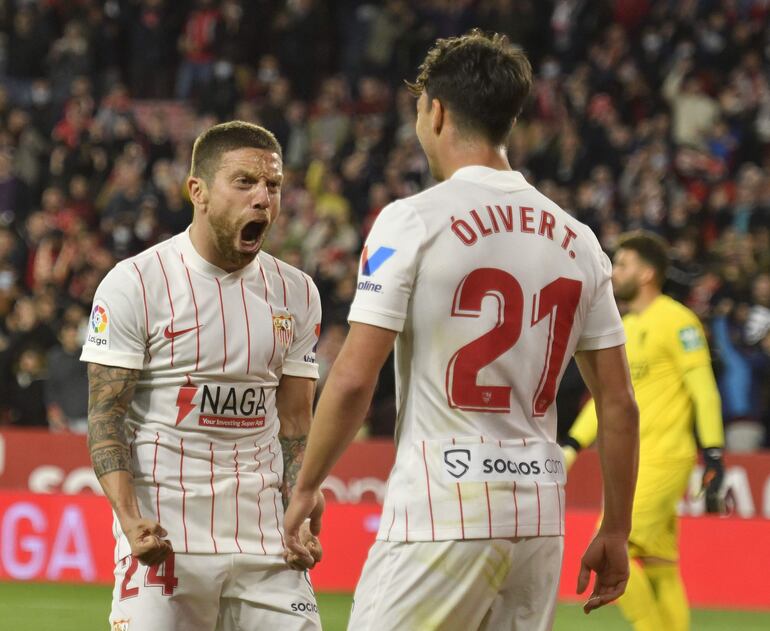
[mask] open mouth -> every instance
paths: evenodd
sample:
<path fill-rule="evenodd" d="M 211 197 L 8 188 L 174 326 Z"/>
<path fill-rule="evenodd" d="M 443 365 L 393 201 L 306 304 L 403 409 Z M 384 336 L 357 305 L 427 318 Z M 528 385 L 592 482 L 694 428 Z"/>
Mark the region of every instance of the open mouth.
<path fill-rule="evenodd" d="M 267 226 L 267 222 L 263 221 L 250 221 L 241 229 L 240 238 L 242 246 L 247 249 L 255 249 L 260 245 L 263 235 Z"/>

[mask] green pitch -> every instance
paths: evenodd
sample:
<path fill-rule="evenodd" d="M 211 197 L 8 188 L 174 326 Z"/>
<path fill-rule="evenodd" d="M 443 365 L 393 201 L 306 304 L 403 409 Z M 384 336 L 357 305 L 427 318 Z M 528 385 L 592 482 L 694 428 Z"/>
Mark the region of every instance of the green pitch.
<path fill-rule="evenodd" d="M 101 586 L 48 584 L 14 583 L 0 582 L 0 629 L 12 631 L 109 631 L 106 622 L 111 589 Z M 770 612 L 765 613 L 706 610 L 695 610 L 693 614 L 693 629 L 699 631 L 765 631 L 770 628 Z M 555 631 L 630 631 L 613 606 L 585 617 L 577 605 L 559 605 L 555 627 Z M 327 594 L 317 594 L 325 631 L 344 631 L 352 599 L 349 594 Z"/>

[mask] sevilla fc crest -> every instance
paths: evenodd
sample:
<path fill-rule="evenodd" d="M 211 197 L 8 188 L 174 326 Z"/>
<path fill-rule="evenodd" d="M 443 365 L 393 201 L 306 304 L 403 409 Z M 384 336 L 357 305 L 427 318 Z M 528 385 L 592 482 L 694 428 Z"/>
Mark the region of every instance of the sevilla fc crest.
<path fill-rule="evenodd" d="M 274 335 L 284 348 L 288 348 L 291 342 L 293 333 L 293 319 L 291 315 L 274 315 L 273 319 Z"/>

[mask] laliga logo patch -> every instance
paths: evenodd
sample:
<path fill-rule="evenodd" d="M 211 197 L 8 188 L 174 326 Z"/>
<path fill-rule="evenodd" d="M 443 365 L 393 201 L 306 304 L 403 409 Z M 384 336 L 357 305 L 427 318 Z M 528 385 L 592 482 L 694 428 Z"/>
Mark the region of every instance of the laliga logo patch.
<path fill-rule="evenodd" d="M 290 315 L 273 315 L 273 321 L 274 333 L 284 348 L 288 348 L 291 342 L 293 330 L 293 317 Z"/>
<path fill-rule="evenodd" d="M 122 619 L 118 620 L 114 620 L 112 623 L 112 631 L 129 631 L 130 619 Z"/>
<path fill-rule="evenodd" d="M 471 454 L 470 449 L 452 449 L 444 452 L 444 461 L 447 466 L 447 472 L 454 477 L 458 479 L 464 476 L 470 468 Z"/>
<path fill-rule="evenodd" d="M 361 265 L 361 271 L 364 276 L 371 276 L 397 251 L 392 248 L 381 246 L 369 257 L 368 246 L 364 246 L 362 254 Z"/>
<path fill-rule="evenodd" d="M 93 308 L 90 320 L 91 328 L 94 333 L 105 334 L 108 326 L 108 316 L 106 310 L 100 305 L 96 304 Z"/>
<path fill-rule="evenodd" d="M 109 321 L 110 319 L 106 305 L 96 302 L 93 307 L 90 317 L 86 344 L 105 349 L 109 348 Z"/>

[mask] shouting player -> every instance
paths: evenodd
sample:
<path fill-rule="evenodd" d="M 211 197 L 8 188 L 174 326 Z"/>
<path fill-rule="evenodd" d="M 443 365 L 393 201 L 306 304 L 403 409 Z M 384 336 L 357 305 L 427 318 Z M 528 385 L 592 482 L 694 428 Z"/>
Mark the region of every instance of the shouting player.
<path fill-rule="evenodd" d="M 722 449 L 724 444 L 720 398 L 712 370 L 708 346 L 697 316 L 681 304 L 660 293 L 668 264 L 665 243 L 653 233 L 637 232 L 622 236 L 614 258 L 613 281 L 615 297 L 628 303 L 630 311 L 623 320 L 628 341 L 627 348 L 633 383 L 640 410 L 640 467 L 633 512 L 633 527 L 630 537 L 631 575 L 626 593 L 617 603 L 636 631 L 684 631 L 689 628 L 689 609 L 678 566 L 677 520 L 675 507 L 686 491 L 697 453 L 694 424 L 703 449 L 706 466 L 703 482 L 707 512 L 721 512 L 723 478 Z M 596 407 L 590 402 L 581 412 L 571 430 L 565 450 L 568 462 L 573 461 L 580 449 L 591 444 L 597 437 Z"/>
<path fill-rule="evenodd" d="M 188 187 L 195 211 L 189 230 L 114 266 L 97 290 L 82 359 L 89 363 L 89 446 L 93 467 L 115 512 L 116 564 L 111 620 L 112 629 L 320 629 L 317 607 L 307 576 L 284 563 L 283 505 L 288 500 L 302 459 L 318 370 L 313 356 L 321 310 L 317 289 L 307 275 L 259 250 L 280 209 L 282 162 L 280 145 L 269 131 L 245 122 L 231 122 L 211 127 L 195 141 Z M 320 556 L 320 547 L 305 525 L 302 536 L 314 553 L 308 559 L 291 559 L 293 568 L 311 567 Z"/>
<path fill-rule="evenodd" d="M 418 95 L 416 131 L 438 185 L 386 207 L 375 221 L 362 253 L 358 289 L 349 316 L 351 329 L 319 400 L 305 458 L 285 520 L 288 548 L 311 561 L 298 536 L 302 521 L 316 509 L 317 489 L 363 421 L 381 367 L 394 345 L 397 380 L 397 459 L 390 476 L 379 532 L 360 578 L 349 628 L 356 630 L 450 629 L 543 630 L 551 628 L 562 559 L 565 509 L 563 456 L 556 442 L 556 391 L 566 363 L 574 352 L 599 405 L 606 510 L 602 526 L 584 556 L 578 586 L 583 592 L 593 570 L 597 579 L 586 609 L 590 611 L 621 595 L 628 576 L 627 541 L 636 471 L 638 418 L 626 362 L 622 324 L 612 296 L 610 263 L 592 232 L 535 189 L 507 163 L 506 140 L 532 85 L 528 59 L 499 35 L 487 36 L 475 31 L 461 37 L 438 40 L 427 56 L 412 90 Z"/>

